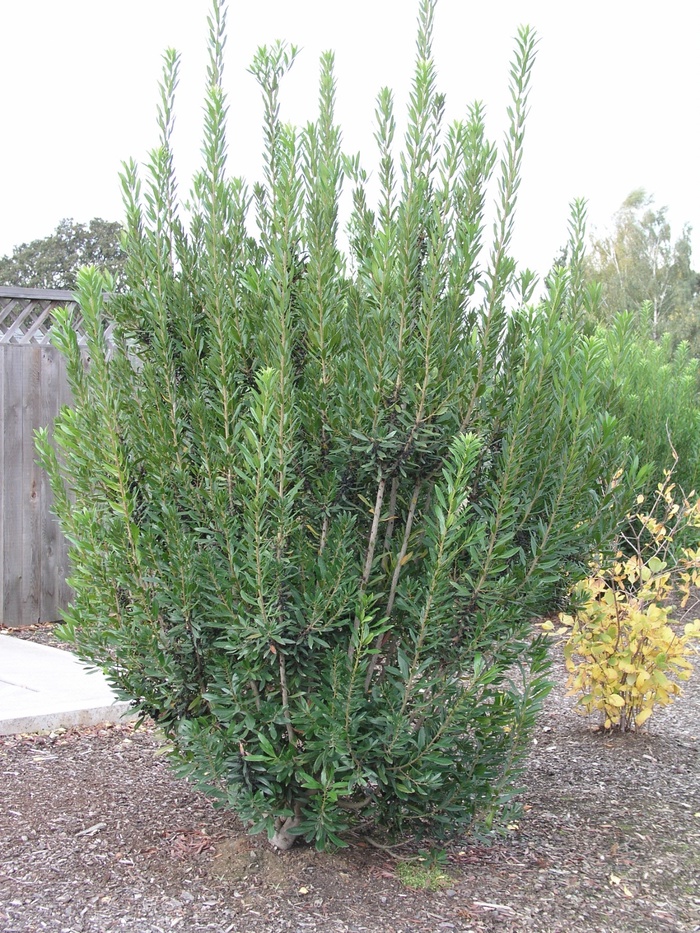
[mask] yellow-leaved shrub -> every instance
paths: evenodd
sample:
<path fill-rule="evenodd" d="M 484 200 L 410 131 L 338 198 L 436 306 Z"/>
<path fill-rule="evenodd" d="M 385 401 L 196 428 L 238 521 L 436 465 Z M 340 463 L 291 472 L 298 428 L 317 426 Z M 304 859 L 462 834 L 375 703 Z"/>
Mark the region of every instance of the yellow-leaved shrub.
<path fill-rule="evenodd" d="M 692 588 L 700 582 L 700 549 L 677 544 L 690 529 L 700 528 L 700 500 L 691 502 L 695 495 L 678 497 L 668 470 L 648 511 L 629 515 L 625 531 L 620 533 L 614 561 L 605 563 L 600 557 L 592 563 L 590 577 L 575 588 L 573 613 L 560 615 L 568 680 L 569 695 L 579 695 L 578 704 L 583 715 L 601 712 L 605 729 L 628 731 L 643 726 L 657 706 L 669 705 L 681 692 L 680 682 L 690 677 L 694 639 L 700 638 L 700 619 L 683 625 L 676 613 L 686 609 Z M 640 506 L 644 500 L 641 495 L 636 502 Z M 554 628 L 550 621 L 544 628 Z"/>

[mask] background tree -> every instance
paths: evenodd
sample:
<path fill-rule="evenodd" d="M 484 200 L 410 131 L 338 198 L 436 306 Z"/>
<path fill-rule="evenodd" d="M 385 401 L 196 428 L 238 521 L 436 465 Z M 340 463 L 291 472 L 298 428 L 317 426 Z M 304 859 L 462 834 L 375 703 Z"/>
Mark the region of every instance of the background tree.
<path fill-rule="evenodd" d="M 546 280 L 549 298 L 568 283 L 573 297 L 566 305 L 566 313 L 604 346 L 612 392 L 605 405 L 615 414 L 620 431 L 627 436 L 638 458 L 649 467 L 646 489 L 653 490 L 664 478 L 664 470 L 673 469 L 673 478 L 688 494 L 700 485 L 700 306 L 697 274 L 692 270 L 689 227 L 673 245 L 665 208 L 654 212 L 651 199 L 642 190 L 631 193 L 615 218 L 615 231 L 606 239 L 592 239 L 592 255 L 585 255 L 585 202 L 572 202 L 569 240 L 561 249 Z"/>
<path fill-rule="evenodd" d="M 75 288 L 77 272 L 83 266 L 92 265 L 110 274 L 117 290 L 123 285 L 125 256 L 120 243 L 122 228 L 121 224 L 94 218 L 87 224 L 77 223 L 71 219 L 62 219 L 53 235 L 14 247 L 11 255 L 0 258 L 0 284 L 12 286 L 71 290 Z"/>
<path fill-rule="evenodd" d="M 700 274 L 692 268 L 692 250 L 688 227 L 683 235 L 675 245 L 675 266 L 677 270 L 674 306 L 670 309 L 666 323 L 666 331 L 670 334 L 675 347 L 685 340 L 689 345 L 691 354 L 700 360 Z"/>
<path fill-rule="evenodd" d="M 696 321 L 700 312 L 700 279 L 691 266 L 690 228 L 686 226 L 678 240 L 673 241 L 666 207 L 654 209 L 653 198 L 642 189 L 637 189 L 628 196 L 613 219 L 613 230 L 608 236 L 591 240 L 591 249 L 586 259 L 586 276 L 589 281 L 601 283 L 601 298 L 597 313 L 599 321 L 610 323 L 620 311 L 637 312 L 648 301 L 650 308 L 651 339 L 657 339 L 665 332 L 672 332 L 677 340 L 690 339 L 695 350 L 700 350 L 697 340 L 698 325 Z"/>

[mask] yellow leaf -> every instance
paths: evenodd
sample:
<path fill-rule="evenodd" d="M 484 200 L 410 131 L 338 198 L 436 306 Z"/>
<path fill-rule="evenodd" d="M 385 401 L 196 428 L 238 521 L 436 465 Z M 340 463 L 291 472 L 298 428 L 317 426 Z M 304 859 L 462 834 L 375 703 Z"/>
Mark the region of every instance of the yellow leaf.
<path fill-rule="evenodd" d="M 653 711 L 652 708 L 646 708 L 639 712 L 636 716 L 636 724 L 638 727 L 644 724 L 649 718 L 652 714 Z"/>
<path fill-rule="evenodd" d="M 625 701 L 621 695 L 617 694 L 612 694 L 607 698 L 607 702 L 612 706 L 617 708 L 621 708 L 625 706 Z"/>
<path fill-rule="evenodd" d="M 670 626 L 664 626 L 659 634 L 664 640 L 668 644 L 672 644 L 675 638 L 675 634 Z"/>
<path fill-rule="evenodd" d="M 609 877 L 609 881 L 611 885 L 619 885 L 621 882 L 621 878 L 616 875 L 612 872 Z"/>

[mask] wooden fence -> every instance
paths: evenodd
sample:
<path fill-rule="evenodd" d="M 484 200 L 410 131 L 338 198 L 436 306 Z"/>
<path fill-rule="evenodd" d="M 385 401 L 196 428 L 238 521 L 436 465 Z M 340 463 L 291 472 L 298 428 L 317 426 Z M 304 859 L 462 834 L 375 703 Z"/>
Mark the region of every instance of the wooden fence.
<path fill-rule="evenodd" d="M 70 597 L 66 579 L 68 569 L 67 544 L 51 511 L 52 496 L 47 478 L 36 462 L 33 434 L 37 428 L 51 425 L 61 406 L 71 402 L 64 360 L 57 350 L 49 344 L 53 309 L 70 304 L 76 307 L 75 324 L 81 338 L 78 310 L 72 292 L 0 287 L 0 624 L 13 627 L 60 619 Z"/>

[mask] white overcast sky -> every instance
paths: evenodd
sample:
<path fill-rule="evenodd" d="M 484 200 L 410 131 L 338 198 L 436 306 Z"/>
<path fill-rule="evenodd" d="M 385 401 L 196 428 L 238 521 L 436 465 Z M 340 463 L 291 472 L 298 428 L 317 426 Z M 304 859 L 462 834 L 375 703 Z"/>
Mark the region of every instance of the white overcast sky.
<path fill-rule="evenodd" d="M 698 147 L 700 136 L 700 3 L 695 0 L 588 0 L 576 3 L 559 0 L 438 0 L 434 50 L 449 117 L 461 116 L 474 98 L 486 102 L 490 136 L 500 142 L 506 123 L 508 68 L 519 23 L 530 23 L 539 34 L 514 249 L 519 261 L 543 273 L 565 240 L 569 201 L 576 197 L 588 198 L 590 228 L 602 229 L 630 190 L 643 186 L 668 208 L 675 237 L 686 222 L 693 226 L 694 264 L 700 266 L 700 197 Z M 118 174 L 123 159 L 143 160 L 157 139 L 155 112 L 163 49 L 174 46 L 182 55 L 175 142 L 180 189 L 185 194 L 199 158 L 209 0 L 0 0 L 0 256 L 23 242 L 49 235 L 63 217 L 123 219 Z M 315 115 L 318 57 L 325 48 L 335 50 L 339 118 L 346 152 L 361 151 L 365 168 L 375 167 L 372 133 L 375 95 L 381 86 L 390 85 L 402 105 L 412 72 L 417 0 L 230 0 L 225 79 L 230 101 L 229 168 L 251 182 L 257 179 L 261 143 L 259 95 L 247 68 L 257 46 L 282 37 L 303 47 L 283 91 L 283 118 L 300 125 Z"/>

